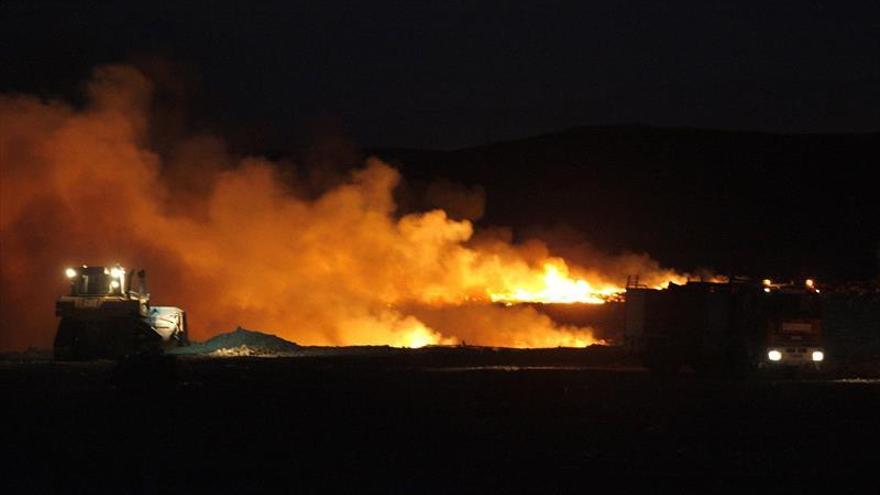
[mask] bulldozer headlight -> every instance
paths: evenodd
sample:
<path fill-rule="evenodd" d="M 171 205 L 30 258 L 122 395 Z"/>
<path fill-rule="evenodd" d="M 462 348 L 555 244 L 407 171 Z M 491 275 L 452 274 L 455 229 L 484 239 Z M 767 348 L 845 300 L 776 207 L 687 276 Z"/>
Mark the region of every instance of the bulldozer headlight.
<path fill-rule="evenodd" d="M 77 273 L 75 269 L 71 268 L 67 268 L 65 271 L 65 274 L 67 278 L 72 279 L 76 277 Z"/>
<path fill-rule="evenodd" d="M 768 359 L 772 361 L 780 361 L 782 358 L 782 354 L 780 351 L 776 350 L 770 350 L 768 353 Z"/>
<path fill-rule="evenodd" d="M 824 353 L 821 351 L 816 351 L 812 352 L 812 360 L 816 362 L 819 362 L 824 360 Z"/>

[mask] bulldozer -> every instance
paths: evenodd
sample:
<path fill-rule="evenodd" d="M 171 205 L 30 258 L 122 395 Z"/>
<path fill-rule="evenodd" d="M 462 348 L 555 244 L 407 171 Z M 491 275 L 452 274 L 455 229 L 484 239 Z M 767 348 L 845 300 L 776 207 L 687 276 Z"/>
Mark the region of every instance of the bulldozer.
<path fill-rule="evenodd" d="M 56 316 L 61 317 L 54 343 L 54 359 L 60 361 L 73 361 L 97 359 L 117 359 L 138 354 L 160 353 L 169 347 L 189 345 L 186 314 L 181 308 L 168 306 L 152 306 L 146 287 L 145 273 L 142 269 L 136 273 L 138 284 L 136 289 L 132 289 L 132 278 L 124 267 L 118 264 L 111 266 L 83 266 L 67 268 L 65 274 L 70 283 L 70 292 L 56 301 Z"/>

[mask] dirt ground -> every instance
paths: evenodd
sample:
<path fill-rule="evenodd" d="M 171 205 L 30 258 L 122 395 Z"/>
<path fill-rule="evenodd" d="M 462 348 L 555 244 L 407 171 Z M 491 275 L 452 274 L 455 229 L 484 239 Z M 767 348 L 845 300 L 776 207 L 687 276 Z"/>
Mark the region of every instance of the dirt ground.
<path fill-rule="evenodd" d="M 531 354 L 437 354 L 387 350 L 278 358 L 222 358 L 168 357 L 134 361 L 57 364 L 43 360 L 0 362 L 0 383 L 5 399 L 3 492 L 190 492 L 194 490 L 274 490 L 279 482 L 290 491 L 405 492 L 583 491 L 595 477 L 610 477 L 625 484 L 642 476 L 768 476 L 802 481 L 818 475 L 874 475 L 880 442 L 880 380 L 851 378 L 708 380 L 689 375 L 662 379 L 596 352 L 562 350 Z"/>

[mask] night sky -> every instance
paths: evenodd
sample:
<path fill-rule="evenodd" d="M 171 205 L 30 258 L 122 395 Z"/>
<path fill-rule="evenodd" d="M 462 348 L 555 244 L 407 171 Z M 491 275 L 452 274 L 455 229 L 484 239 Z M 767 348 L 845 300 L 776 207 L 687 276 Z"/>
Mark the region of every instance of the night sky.
<path fill-rule="evenodd" d="M 95 64 L 160 58 L 171 62 L 189 91 L 188 110 L 194 123 L 230 134 L 256 131 L 267 148 L 280 148 L 317 122 L 333 121 L 360 145 L 450 149 L 527 136 L 574 126 L 623 123 L 786 132 L 862 132 L 880 129 L 880 2 L 747 2 L 685 1 L 543 2 L 532 4 L 512 2 L 259 2 L 259 7 L 239 2 L 166 3 L 5 1 L 0 7 L 0 35 L 2 50 L 0 90 L 74 98 Z"/>

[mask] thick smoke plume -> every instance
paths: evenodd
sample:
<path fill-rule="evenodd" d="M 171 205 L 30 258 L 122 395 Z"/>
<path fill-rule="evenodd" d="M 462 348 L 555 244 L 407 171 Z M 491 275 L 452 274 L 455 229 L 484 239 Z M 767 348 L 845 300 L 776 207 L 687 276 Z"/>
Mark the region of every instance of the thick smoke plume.
<path fill-rule="evenodd" d="M 174 157 L 163 159 L 148 146 L 152 84 L 137 70 L 123 65 L 99 68 L 88 86 L 88 104 L 81 109 L 24 95 L 0 96 L 0 246 L 2 250 L 0 348 L 49 347 L 57 325 L 52 311 L 55 298 L 67 289 L 62 273 L 65 265 L 121 263 L 131 269 L 146 268 L 154 303 L 179 305 L 188 311 L 193 338 L 199 339 L 241 325 L 271 332 L 304 344 L 364 344 L 417 345 L 466 341 L 473 344 L 524 346 L 586 345 L 593 341 L 589 329 L 560 327 L 530 308 L 505 308 L 489 305 L 488 293 L 509 293 L 520 284 L 531 284 L 548 261 L 586 276 L 596 285 L 620 284 L 621 273 L 610 273 L 597 266 L 587 270 L 567 266 L 538 242 L 515 246 L 499 235 L 475 234 L 471 222 L 451 220 L 442 209 L 398 216 L 392 193 L 400 178 L 396 170 L 374 158 L 320 194 L 300 194 L 298 185 L 265 158 L 230 156 L 216 139 L 204 137 L 180 144 Z M 472 217 L 481 214 L 481 205 L 469 209 Z M 432 194 L 444 200 L 446 191 L 439 189 Z M 657 271 L 657 279 L 671 274 Z"/>

